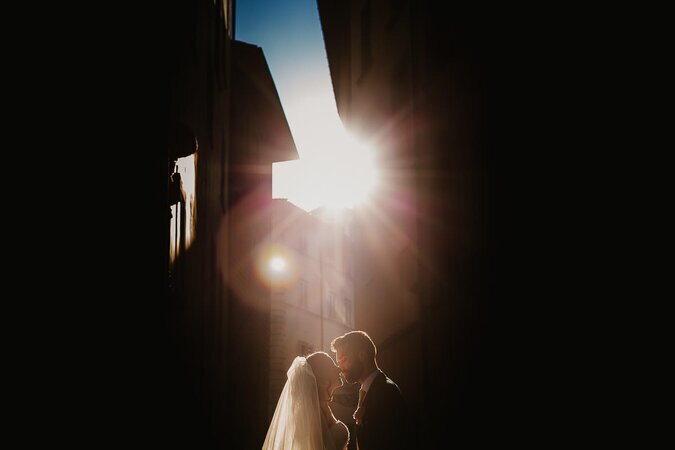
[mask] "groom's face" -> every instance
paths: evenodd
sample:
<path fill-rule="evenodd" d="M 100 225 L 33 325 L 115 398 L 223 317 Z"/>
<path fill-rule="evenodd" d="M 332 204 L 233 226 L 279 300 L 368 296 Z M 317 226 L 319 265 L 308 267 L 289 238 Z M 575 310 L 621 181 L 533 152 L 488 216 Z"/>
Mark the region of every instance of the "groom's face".
<path fill-rule="evenodd" d="M 356 352 L 351 352 L 343 350 L 338 350 L 336 353 L 336 357 L 338 365 L 345 379 L 349 383 L 355 383 L 361 379 L 364 371 L 364 365 Z"/>

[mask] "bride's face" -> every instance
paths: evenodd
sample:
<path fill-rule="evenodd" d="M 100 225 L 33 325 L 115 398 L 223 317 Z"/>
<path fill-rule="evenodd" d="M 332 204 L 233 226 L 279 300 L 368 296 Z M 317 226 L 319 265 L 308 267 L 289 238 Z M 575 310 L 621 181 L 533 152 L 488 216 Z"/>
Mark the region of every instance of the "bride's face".
<path fill-rule="evenodd" d="M 340 374 L 340 370 L 338 366 L 334 366 L 331 370 L 331 376 L 329 380 L 328 392 L 329 398 L 331 398 L 334 390 L 343 385 L 342 380 Z"/>
<path fill-rule="evenodd" d="M 319 390 L 321 399 L 325 401 L 330 401 L 332 397 L 334 390 L 343 385 L 342 380 L 340 376 L 340 369 L 335 365 L 331 365 L 333 366 L 328 367 L 324 374 L 324 378 L 320 384 L 321 388 Z"/>

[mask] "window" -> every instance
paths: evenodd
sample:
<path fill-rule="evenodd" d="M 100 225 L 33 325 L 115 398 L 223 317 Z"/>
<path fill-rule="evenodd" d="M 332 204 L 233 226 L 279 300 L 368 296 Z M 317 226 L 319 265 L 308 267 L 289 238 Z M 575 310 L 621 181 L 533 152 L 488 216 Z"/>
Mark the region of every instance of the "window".
<path fill-rule="evenodd" d="M 171 177 L 171 191 L 172 197 L 170 210 L 171 214 L 170 221 L 170 244 L 169 253 L 170 261 L 173 265 L 179 255 L 190 247 L 193 241 L 196 222 L 196 204 L 195 200 L 196 184 L 196 153 L 188 156 L 177 159 Z"/>
<path fill-rule="evenodd" d="M 338 318 L 337 311 L 336 299 L 336 295 L 333 291 L 328 291 L 328 318 L 330 319 L 334 319 L 334 320 Z"/>
<path fill-rule="evenodd" d="M 298 236 L 299 248 L 298 248 L 300 252 L 307 254 L 308 252 L 308 242 L 306 233 L 302 232 L 300 232 Z"/>
<path fill-rule="evenodd" d="M 345 325 L 349 326 L 353 326 L 352 311 L 353 313 L 352 302 L 347 298 L 343 298 L 344 312 L 344 321 Z"/>
<path fill-rule="evenodd" d="M 349 280 L 353 279 L 353 258 L 351 244 L 351 239 L 347 238 L 343 239 L 342 252 L 342 266 L 344 274 L 346 275 Z"/>
<path fill-rule="evenodd" d="M 303 308 L 307 308 L 308 304 L 307 285 L 307 284 L 306 280 L 302 279 L 298 281 L 298 286 L 299 294 L 298 292 L 299 300 L 299 306 Z"/>

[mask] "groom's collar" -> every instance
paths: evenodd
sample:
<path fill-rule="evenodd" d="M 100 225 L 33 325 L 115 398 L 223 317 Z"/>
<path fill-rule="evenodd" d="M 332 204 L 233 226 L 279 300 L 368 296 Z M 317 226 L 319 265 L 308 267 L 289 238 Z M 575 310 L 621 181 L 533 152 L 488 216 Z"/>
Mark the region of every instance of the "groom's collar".
<path fill-rule="evenodd" d="M 380 369 L 375 369 L 364 381 L 361 385 L 361 389 L 367 392 L 372 384 L 377 375 L 380 373 Z"/>

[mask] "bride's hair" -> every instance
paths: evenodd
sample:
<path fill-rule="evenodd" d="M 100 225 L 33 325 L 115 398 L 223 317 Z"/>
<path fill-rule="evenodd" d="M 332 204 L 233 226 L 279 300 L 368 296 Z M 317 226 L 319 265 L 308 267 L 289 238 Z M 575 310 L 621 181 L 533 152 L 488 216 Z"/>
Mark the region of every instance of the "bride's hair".
<path fill-rule="evenodd" d="M 336 365 L 332 358 L 325 352 L 319 351 L 311 354 L 306 357 L 306 361 L 311 367 L 316 379 L 318 388 L 321 389 L 321 387 L 331 380 L 332 374 L 336 366 Z"/>

